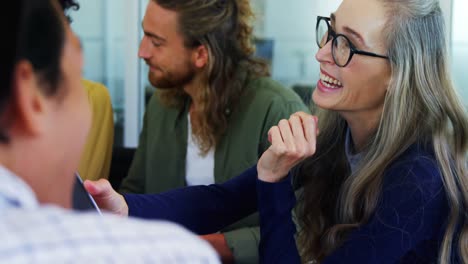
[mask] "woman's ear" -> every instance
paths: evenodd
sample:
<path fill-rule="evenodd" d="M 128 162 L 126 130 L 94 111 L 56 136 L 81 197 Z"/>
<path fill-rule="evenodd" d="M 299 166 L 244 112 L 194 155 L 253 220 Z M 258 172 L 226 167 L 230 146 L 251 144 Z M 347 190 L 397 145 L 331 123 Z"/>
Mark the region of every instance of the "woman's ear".
<path fill-rule="evenodd" d="M 44 131 L 47 123 L 45 119 L 45 108 L 46 98 L 40 90 L 36 74 L 30 62 L 26 61 L 20 61 L 15 68 L 12 86 L 12 96 L 10 100 L 9 115 L 10 116 L 11 132 L 20 133 L 24 135 L 34 136 L 39 134 Z"/>
<path fill-rule="evenodd" d="M 208 62 L 209 58 L 209 54 L 208 50 L 205 45 L 200 45 L 194 49 L 193 54 L 193 59 L 195 67 L 199 69 L 204 68 Z"/>

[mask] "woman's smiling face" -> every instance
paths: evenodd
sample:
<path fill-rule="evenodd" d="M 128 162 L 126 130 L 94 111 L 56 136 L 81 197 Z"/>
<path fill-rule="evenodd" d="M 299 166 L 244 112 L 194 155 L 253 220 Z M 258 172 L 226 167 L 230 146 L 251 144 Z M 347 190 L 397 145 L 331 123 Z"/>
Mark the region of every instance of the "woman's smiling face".
<path fill-rule="evenodd" d="M 332 39 L 316 53 L 316 58 L 320 65 L 320 79 L 313 94 L 314 103 L 321 108 L 337 111 L 344 115 L 351 113 L 375 116 L 381 113 L 391 73 L 390 64 L 388 59 L 356 54 L 352 58 L 345 67 L 340 67 L 335 63 L 332 53 Z M 375 0 L 344 0 L 336 12 L 331 15 L 331 29 L 338 34 L 344 34 L 356 49 L 386 56 L 386 47 L 382 33 L 387 20 L 386 10 L 382 3 Z"/>

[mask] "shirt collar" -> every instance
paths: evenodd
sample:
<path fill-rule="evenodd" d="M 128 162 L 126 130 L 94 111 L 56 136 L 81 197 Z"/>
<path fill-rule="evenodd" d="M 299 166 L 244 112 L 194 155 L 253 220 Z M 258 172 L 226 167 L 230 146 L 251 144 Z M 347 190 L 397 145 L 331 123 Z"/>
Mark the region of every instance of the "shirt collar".
<path fill-rule="evenodd" d="M 2 203 L 4 202 L 8 203 L 11 207 L 34 208 L 38 207 L 39 205 L 38 201 L 33 191 L 27 183 L 6 168 L 0 164 L 0 199 Z"/>
<path fill-rule="evenodd" d="M 363 154 L 362 152 L 356 153 L 355 151 L 353 142 L 352 142 L 350 129 L 348 128 L 346 132 L 345 145 L 345 152 L 349 165 L 350 163 L 351 172 L 354 173 L 356 169 L 358 164 L 362 158 Z"/>

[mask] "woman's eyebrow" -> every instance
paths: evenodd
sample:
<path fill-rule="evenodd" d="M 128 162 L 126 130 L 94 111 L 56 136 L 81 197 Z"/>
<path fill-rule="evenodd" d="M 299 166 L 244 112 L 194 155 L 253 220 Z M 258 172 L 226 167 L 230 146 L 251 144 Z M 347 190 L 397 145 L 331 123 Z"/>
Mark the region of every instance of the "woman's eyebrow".
<path fill-rule="evenodd" d="M 343 28 L 344 32 L 348 33 L 353 39 L 358 41 L 359 42 L 364 46 L 367 48 L 369 48 L 368 47 L 365 42 L 364 39 L 361 34 L 360 34 L 355 30 L 347 26 L 343 26 Z M 336 15 L 333 13 L 331 13 L 330 16 L 330 20 L 332 25 L 334 25 L 336 21 Z"/>
<path fill-rule="evenodd" d="M 365 42 L 363 37 L 356 31 L 349 27 L 345 26 L 344 25 L 343 30 L 346 32 L 352 36 L 350 37 L 352 37 L 362 44 L 364 46 L 367 48 L 369 48 L 368 47 Z"/>

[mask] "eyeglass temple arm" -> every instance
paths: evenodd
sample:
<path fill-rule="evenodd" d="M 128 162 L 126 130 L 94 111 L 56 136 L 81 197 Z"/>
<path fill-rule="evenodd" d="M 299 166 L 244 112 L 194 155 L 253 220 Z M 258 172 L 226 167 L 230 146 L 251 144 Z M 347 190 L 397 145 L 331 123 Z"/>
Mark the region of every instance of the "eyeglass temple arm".
<path fill-rule="evenodd" d="M 354 50 L 354 53 L 368 56 L 377 57 L 382 58 L 389 59 L 388 56 L 381 55 L 369 52 L 357 50 Z"/>

